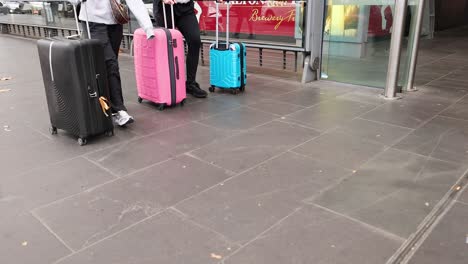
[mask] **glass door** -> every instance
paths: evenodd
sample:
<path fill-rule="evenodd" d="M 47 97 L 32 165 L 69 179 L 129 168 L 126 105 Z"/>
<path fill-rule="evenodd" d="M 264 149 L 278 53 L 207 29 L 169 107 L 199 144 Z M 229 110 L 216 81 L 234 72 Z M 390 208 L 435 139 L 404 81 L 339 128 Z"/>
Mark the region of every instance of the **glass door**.
<path fill-rule="evenodd" d="M 323 79 L 340 82 L 382 88 L 384 88 L 387 74 L 389 50 L 392 33 L 393 19 L 395 0 L 327 0 L 327 11 L 324 32 L 321 75 Z"/>
<path fill-rule="evenodd" d="M 423 4 L 421 0 L 409 0 L 406 12 L 406 19 L 405 23 L 404 34 L 405 38 L 403 39 L 399 73 L 399 87 L 406 87 L 408 82 L 408 75 L 410 70 L 410 66 L 413 53 L 413 45 L 415 45 L 416 38 L 420 38 L 420 36 L 416 36 L 417 18 L 418 9 L 421 4 Z"/>

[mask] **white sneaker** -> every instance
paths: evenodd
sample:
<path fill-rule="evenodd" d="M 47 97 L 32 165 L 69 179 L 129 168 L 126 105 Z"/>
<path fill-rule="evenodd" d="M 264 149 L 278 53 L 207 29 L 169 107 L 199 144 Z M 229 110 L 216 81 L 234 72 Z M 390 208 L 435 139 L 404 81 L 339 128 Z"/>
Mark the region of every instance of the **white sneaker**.
<path fill-rule="evenodd" d="M 125 126 L 125 125 L 133 123 L 134 121 L 133 117 L 128 114 L 127 112 L 122 110 L 123 111 L 117 111 L 119 112 L 113 115 L 113 122 L 119 126 Z"/>

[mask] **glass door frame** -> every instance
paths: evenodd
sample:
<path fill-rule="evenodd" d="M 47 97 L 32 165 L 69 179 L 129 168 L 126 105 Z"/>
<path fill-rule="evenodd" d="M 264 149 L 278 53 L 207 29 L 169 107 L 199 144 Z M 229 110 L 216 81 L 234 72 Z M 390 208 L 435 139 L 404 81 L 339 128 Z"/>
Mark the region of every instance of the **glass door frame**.
<path fill-rule="evenodd" d="M 302 83 L 304 83 L 321 80 L 321 69 L 323 61 L 323 51 L 324 29 L 326 14 L 326 0 L 308 0 L 307 2 L 304 23 L 304 46 L 305 52 L 304 65 L 302 77 Z M 398 45 L 395 44 L 391 47 L 389 56 L 397 56 L 389 65 L 393 67 L 400 64 L 401 47 L 402 43 L 400 38 Z M 397 71 L 387 75 L 387 78 L 385 88 L 385 93 L 390 99 L 396 97 L 396 87 L 388 87 L 389 82 L 389 78 L 393 78 L 398 81 L 398 69 Z M 395 4 L 400 6 L 405 5 L 405 8 L 402 13 L 399 9 L 394 16 L 394 20 L 404 18 L 408 0 L 395 0 Z M 393 32 L 400 34 L 404 29 L 404 22 L 397 28 L 393 27 Z M 418 48 L 413 46 L 419 42 L 414 40 L 408 48 L 409 50 L 418 51 Z M 411 66 L 407 74 L 415 74 L 415 63 L 410 63 Z M 420 20 L 418 16 L 412 19 Z M 427 0 L 418 0 L 421 1 L 427 2 Z M 396 46 L 399 50 L 394 50 Z M 399 62 L 395 64 L 395 59 Z M 415 26 L 420 28 L 420 25 Z M 413 53 L 411 57 L 415 56 Z M 414 37 L 419 38 L 420 36 Z"/>

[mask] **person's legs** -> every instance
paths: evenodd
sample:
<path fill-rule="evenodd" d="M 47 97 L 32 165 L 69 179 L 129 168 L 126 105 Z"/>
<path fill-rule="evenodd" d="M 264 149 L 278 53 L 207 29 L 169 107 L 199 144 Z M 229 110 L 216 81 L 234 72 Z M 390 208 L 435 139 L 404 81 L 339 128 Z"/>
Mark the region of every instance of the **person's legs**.
<path fill-rule="evenodd" d="M 131 123 L 134 121 L 133 117 L 128 114 L 124 102 L 122 91 L 121 81 L 118 60 L 120 49 L 121 42 L 123 37 L 123 25 L 108 25 L 108 34 L 111 46 L 115 56 L 115 61 L 113 61 L 111 70 L 114 75 L 109 77 L 109 85 L 111 88 L 111 99 L 113 96 L 115 103 L 112 109 L 118 113 L 113 117 L 116 123 L 121 126 Z"/>
<path fill-rule="evenodd" d="M 251 22 L 246 18 L 245 17 L 248 28 L 249 32 L 249 39 L 253 39 L 255 36 L 253 32 L 254 32 L 253 29 L 253 23 Z"/>
<path fill-rule="evenodd" d="M 123 34 L 122 27 L 119 25 L 111 26 L 95 23 L 90 23 L 91 38 L 100 40 L 102 42 L 104 49 L 104 55 L 106 63 L 109 90 L 110 94 L 110 99 L 112 107 L 112 111 L 115 113 L 120 113 L 116 116 L 116 120 L 119 125 L 124 125 L 133 121 L 133 118 L 126 113 L 127 110 L 124 105 L 118 61 L 118 53 Z M 122 120 L 120 114 L 121 111 L 126 112 L 122 114 Z"/>
<path fill-rule="evenodd" d="M 117 58 L 118 58 L 121 44 L 123 37 L 123 26 L 121 25 L 109 25 L 108 28 L 108 32 L 111 45 L 114 52 Z"/>
<path fill-rule="evenodd" d="M 126 107 L 124 105 L 124 101 L 122 91 L 120 72 L 118 58 L 120 47 L 121 42 L 123 37 L 123 29 L 122 25 L 107 25 L 107 30 L 109 42 L 108 49 L 111 49 L 112 54 L 107 58 L 106 56 L 106 61 L 108 73 L 109 86 L 110 90 L 111 100 L 113 110 L 117 112 L 122 110 L 127 111 Z"/>
<path fill-rule="evenodd" d="M 243 18 L 243 13 L 240 11 L 238 11 L 236 19 L 236 26 L 235 30 L 234 35 L 235 38 L 239 38 L 241 30 L 241 27 L 244 19 Z M 240 8 L 242 8 L 241 6 Z"/>
<path fill-rule="evenodd" d="M 184 37 L 186 41 L 188 46 L 187 63 L 187 82 L 196 82 L 196 75 L 198 67 L 199 57 L 201 45 L 199 26 L 194 13 L 189 15 L 178 17 L 176 23 L 177 27 Z"/>
<path fill-rule="evenodd" d="M 176 22 L 176 26 L 183 35 L 187 43 L 188 47 L 188 51 L 186 64 L 187 72 L 187 92 L 197 97 L 207 97 L 207 92 L 202 90 L 196 81 L 196 76 L 198 67 L 200 52 L 201 44 L 200 31 L 198 22 L 196 17 L 194 13 L 190 13 L 177 17 Z"/>

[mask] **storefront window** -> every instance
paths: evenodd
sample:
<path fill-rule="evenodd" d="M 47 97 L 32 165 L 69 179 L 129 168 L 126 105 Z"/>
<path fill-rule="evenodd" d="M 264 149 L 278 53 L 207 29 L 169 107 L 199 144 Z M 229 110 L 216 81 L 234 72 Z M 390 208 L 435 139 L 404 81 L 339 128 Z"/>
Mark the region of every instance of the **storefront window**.
<path fill-rule="evenodd" d="M 302 36 L 304 9 L 304 1 L 284 0 L 258 0 L 254 1 L 230 1 L 230 33 L 232 39 L 240 39 L 271 44 L 278 43 L 296 45 L 302 45 Z M 27 24 L 43 25 L 68 28 L 75 28 L 73 9 L 72 5 L 66 1 L 39 1 L 35 2 L 21 1 L 3 1 L 6 16 L 1 15 L 0 20 L 5 21 L 13 20 L 18 23 Z M 216 6 L 215 1 L 200 1 L 195 1 L 195 10 L 202 34 L 203 39 L 213 39 L 215 35 L 216 15 Z M 219 4 L 220 10 L 220 36 L 224 38 L 226 27 L 227 4 Z M 133 33 L 139 26 L 133 14 L 130 25 L 125 26 L 125 33 Z M 143 0 L 148 13 L 153 20 L 153 0 Z"/>
<path fill-rule="evenodd" d="M 248 39 L 252 41 L 257 41 L 273 43 L 280 43 L 299 44 L 302 39 L 303 12 L 304 8 L 303 1 L 280 0 L 276 1 L 230 1 L 231 5 L 230 10 L 230 25 L 229 30 L 232 38 L 237 38 Z M 201 30 L 204 36 L 212 37 L 215 35 L 216 23 L 216 5 L 214 1 L 195 1 L 195 7 Z M 220 29 L 221 37 L 226 31 L 227 4 L 219 4 Z"/>
<path fill-rule="evenodd" d="M 36 25 L 44 25 L 58 27 L 75 28 L 73 7 L 68 1 L 55 1 L 51 2 L 39 1 L 3 1 L 3 6 L 1 14 L 1 21 L 11 21 L 19 24 Z"/>

